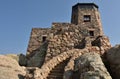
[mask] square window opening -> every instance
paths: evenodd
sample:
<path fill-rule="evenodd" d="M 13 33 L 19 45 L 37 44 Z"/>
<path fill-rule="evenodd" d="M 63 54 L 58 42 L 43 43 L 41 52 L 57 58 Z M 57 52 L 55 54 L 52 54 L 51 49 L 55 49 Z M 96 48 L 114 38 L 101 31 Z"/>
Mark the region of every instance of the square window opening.
<path fill-rule="evenodd" d="M 47 39 L 47 37 L 45 36 L 42 37 L 42 42 L 45 42 Z"/>
<path fill-rule="evenodd" d="M 89 35 L 92 36 L 94 36 L 94 31 L 89 31 Z"/>
<path fill-rule="evenodd" d="M 90 22 L 91 20 L 91 16 L 89 15 L 84 15 L 84 22 Z"/>

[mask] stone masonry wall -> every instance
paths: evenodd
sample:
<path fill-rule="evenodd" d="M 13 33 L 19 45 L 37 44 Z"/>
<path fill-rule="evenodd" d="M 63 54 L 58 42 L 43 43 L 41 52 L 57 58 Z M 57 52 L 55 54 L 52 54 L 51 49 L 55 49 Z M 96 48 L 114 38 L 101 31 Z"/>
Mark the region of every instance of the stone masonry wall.
<path fill-rule="evenodd" d="M 27 51 L 28 51 L 27 54 L 28 56 L 33 54 L 30 54 L 35 52 L 33 51 L 37 51 L 38 48 L 40 48 L 43 39 L 41 38 L 44 36 L 48 38 L 46 40 L 50 41 L 49 42 L 47 51 L 46 60 L 47 61 L 53 57 L 57 56 L 58 55 L 63 52 L 70 50 L 74 48 L 81 49 L 86 47 L 87 46 L 92 46 L 91 43 L 92 41 L 96 40 L 97 37 L 100 36 L 97 32 L 97 30 L 94 31 L 94 36 L 90 36 L 89 33 L 89 28 L 87 24 L 86 25 L 84 24 L 78 25 L 67 23 L 53 23 L 51 29 L 45 28 L 47 29 L 43 28 L 33 28 L 32 30 L 30 39 Z M 107 44 L 109 45 L 105 46 L 108 47 L 110 44 L 107 43 L 109 43 L 109 39 L 105 38 L 104 37 L 104 41 L 101 40 L 102 46 L 103 45 L 104 47 L 105 45 L 102 44 Z M 94 29 L 98 29 L 97 27 L 95 28 L 94 26 Z M 98 39 L 96 43 L 98 43 L 99 40 Z M 104 42 L 105 40 L 105 43 L 102 42 Z"/>
<path fill-rule="evenodd" d="M 47 37 L 51 30 L 48 28 L 33 28 L 31 32 L 31 34 L 28 47 L 27 52 L 27 57 L 29 55 L 39 48 L 40 48 L 40 47 L 42 43 L 42 37 L 45 36 Z"/>
<path fill-rule="evenodd" d="M 51 28 L 53 32 L 54 33 L 50 33 L 49 38 L 48 51 L 47 49 L 46 61 L 47 61 L 63 52 L 70 50 L 74 48 L 79 49 L 81 49 L 92 46 L 92 44 L 91 43 L 97 39 L 100 35 L 96 32 L 98 31 L 95 32 L 94 36 L 90 36 L 89 33 L 88 27 L 85 26 L 87 25 L 79 25 L 81 24 L 77 25 L 68 23 L 53 23 L 52 28 Z M 97 43 L 102 44 L 101 47 L 104 46 L 103 50 L 103 52 L 105 48 L 106 49 L 105 47 L 110 47 L 110 44 L 108 39 L 104 37 L 101 37 L 100 40 L 97 40 L 96 44 L 99 44 Z M 103 40 L 104 42 L 102 45 Z M 96 29 L 98 28 L 93 28 Z M 99 45 L 95 45 L 97 46 Z M 106 46 L 105 45 L 106 43 Z"/>

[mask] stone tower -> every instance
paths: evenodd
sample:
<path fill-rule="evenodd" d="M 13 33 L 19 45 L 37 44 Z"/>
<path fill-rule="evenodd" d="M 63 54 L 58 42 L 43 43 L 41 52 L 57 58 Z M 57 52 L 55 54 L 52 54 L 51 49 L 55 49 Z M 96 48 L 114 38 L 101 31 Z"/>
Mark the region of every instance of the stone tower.
<path fill-rule="evenodd" d="M 100 18 L 100 16 L 97 5 L 93 3 L 78 3 L 72 7 L 72 12 L 71 23 L 52 23 L 52 27 L 50 28 L 33 28 L 31 34 L 29 43 L 27 51 L 27 55 L 28 61 L 27 66 L 32 67 L 40 67 L 39 74 L 38 73 L 39 77 L 36 79 L 63 79 L 63 77 L 64 71 L 68 70 L 73 70 L 74 66 L 74 60 L 82 54 L 88 52 L 86 53 L 94 52 L 99 54 L 102 55 L 106 52 L 105 51 L 111 47 L 111 45 L 109 41 L 109 38 L 103 34 L 102 26 Z M 42 65 L 42 69 L 41 67 Z"/>
<path fill-rule="evenodd" d="M 98 36 L 103 35 L 102 26 L 100 18 L 100 15 L 98 10 L 98 6 L 96 4 L 92 3 L 79 3 L 75 5 L 72 7 L 72 14 L 71 23 L 78 25 L 80 24 L 81 25 L 82 24 L 86 26 L 84 27 L 87 27 L 91 36 L 95 36 L 94 35 Z"/>
<path fill-rule="evenodd" d="M 41 56 L 41 60 L 43 63 L 45 59 L 45 63 L 46 62 L 54 57 L 55 57 L 63 53 L 64 52 L 74 49 L 88 49 L 89 47 L 89 50 L 93 51 L 94 48 L 94 51 L 97 50 L 96 47 L 98 48 L 100 54 L 102 54 L 110 47 L 111 47 L 109 40 L 110 39 L 103 34 L 102 26 L 100 18 L 100 14 L 98 10 L 98 6 L 96 4 L 92 3 L 78 3 L 72 7 L 72 10 L 71 23 L 52 23 L 52 27 L 50 28 L 33 28 L 31 34 L 29 43 L 27 51 L 27 57 L 30 58 L 35 56 L 33 55 L 37 56 L 38 53 L 40 53 L 39 56 Z M 47 46 L 43 46 L 45 45 L 46 42 L 47 44 Z"/>

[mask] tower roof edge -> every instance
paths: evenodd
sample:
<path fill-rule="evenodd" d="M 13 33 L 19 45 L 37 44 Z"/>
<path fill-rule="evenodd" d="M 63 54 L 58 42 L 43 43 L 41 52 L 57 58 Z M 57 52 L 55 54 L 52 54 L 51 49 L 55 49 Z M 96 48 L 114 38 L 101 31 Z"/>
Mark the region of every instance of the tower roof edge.
<path fill-rule="evenodd" d="M 73 6 L 71 7 L 81 6 L 85 6 L 89 5 L 94 6 L 97 8 L 99 8 L 97 4 L 93 3 L 78 3 Z"/>

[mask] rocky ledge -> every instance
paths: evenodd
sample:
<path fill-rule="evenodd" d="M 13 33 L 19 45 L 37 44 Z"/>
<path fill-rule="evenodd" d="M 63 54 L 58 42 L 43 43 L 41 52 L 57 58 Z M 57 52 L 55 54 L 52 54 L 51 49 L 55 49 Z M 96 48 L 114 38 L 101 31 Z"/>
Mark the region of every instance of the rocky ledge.
<path fill-rule="evenodd" d="M 16 59 L 18 59 L 17 56 L 18 55 L 5 55 L 7 56 L 3 55 L 0 55 L 0 79 L 24 79 L 25 73 L 26 75 L 25 67 L 23 67 L 19 66 L 19 65 Z"/>
<path fill-rule="evenodd" d="M 99 54 L 95 53 L 86 53 L 84 54 L 80 57 L 75 60 L 75 69 L 74 70 L 78 72 L 77 74 L 79 75 L 74 77 L 80 77 L 76 79 L 112 79 L 104 64 L 103 63 L 101 58 Z"/>

